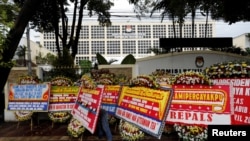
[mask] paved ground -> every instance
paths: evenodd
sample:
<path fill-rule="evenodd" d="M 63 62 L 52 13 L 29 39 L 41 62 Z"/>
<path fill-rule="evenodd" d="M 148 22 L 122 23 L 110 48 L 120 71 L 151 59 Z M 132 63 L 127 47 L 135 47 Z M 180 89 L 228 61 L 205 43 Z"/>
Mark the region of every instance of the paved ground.
<path fill-rule="evenodd" d="M 33 124 L 32 129 L 31 126 L 30 121 L 20 122 L 19 126 L 17 122 L 4 122 L 0 123 L 0 141 L 105 141 L 105 138 L 99 140 L 95 134 L 91 134 L 90 132 L 86 131 L 81 137 L 77 138 L 73 138 L 68 135 L 67 130 L 67 123 L 60 123 L 52 124 L 52 122 L 47 120 L 45 121 L 39 122 L 39 124 Z M 175 136 L 177 135 L 167 135 L 163 134 L 160 140 L 156 138 L 149 135 L 146 135 L 143 141 L 176 141 L 180 140 Z M 111 126 L 112 131 L 113 135 L 113 141 L 120 141 L 122 140 L 119 133 L 115 127 L 116 126 Z"/>

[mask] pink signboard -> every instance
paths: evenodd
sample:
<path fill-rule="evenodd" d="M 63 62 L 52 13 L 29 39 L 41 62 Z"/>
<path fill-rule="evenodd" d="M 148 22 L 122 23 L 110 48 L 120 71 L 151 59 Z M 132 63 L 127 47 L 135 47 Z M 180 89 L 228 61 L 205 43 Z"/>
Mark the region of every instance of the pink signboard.
<path fill-rule="evenodd" d="M 101 104 L 102 95 L 104 87 L 103 85 L 99 85 L 97 88 L 93 89 L 88 89 L 81 87 L 80 88 L 78 96 L 72 111 L 71 110 L 71 114 L 73 115 L 73 117 L 80 121 L 83 126 L 93 134 L 95 131 L 100 108 Z"/>
<path fill-rule="evenodd" d="M 227 79 L 213 79 L 213 84 L 218 85 L 228 85 L 232 86 L 231 93 L 231 97 L 233 97 L 232 108 L 233 106 L 232 124 L 237 125 L 249 125 L 250 123 L 250 109 L 249 111 L 250 105 L 250 79 L 238 78 L 231 78 Z"/>

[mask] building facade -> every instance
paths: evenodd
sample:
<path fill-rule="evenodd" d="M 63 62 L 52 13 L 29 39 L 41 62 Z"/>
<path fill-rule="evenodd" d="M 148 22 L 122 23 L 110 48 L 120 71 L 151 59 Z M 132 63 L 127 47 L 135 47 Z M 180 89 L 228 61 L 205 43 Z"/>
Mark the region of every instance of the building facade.
<path fill-rule="evenodd" d="M 250 48 L 250 38 L 248 36 L 249 33 L 244 33 L 246 34 L 242 34 L 233 38 L 233 44 L 235 47 L 239 47 L 243 50 L 245 51 L 246 48 Z"/>
<path fill-rule="evenodd" d="M 117 21 L 112 21 L 112 26 L 106 27 L 100 26 L 98 22 L 91 21 L 87 21 L 82 23 L 82 28 L 80 33 L 80 37 L 78 45 L 78 53 L 75 59 L 75 64 L 78 65 L 80 60 L 89 60 L 95 63 L 96 59 L 96 53 L 99 53 L 107 59 L 114 59 L 118 60 L 118 65 L 123 58 L 129 54 L 133 54 L 135 58 L 142 58 L 155 55 L 150 49 L 156 49 L 163 50 L 159 46 L 159 38 L 174 38 L 174 32 L 172 22 L 148 21 L 123 21 L 125 22 Z M 195 24 L 194 37 L 197 38 L 201 37 L 205 37 L 205 33 L 207 34 L 206 37 L 214 37 L 215 33 L 215 21 L 208 21 L 207 32 L 205 32 L 206 26 L 205 21 L 196 21 Z M 45 33 L 40 35 L 41 41 L 41 45 L 49 50 L 56 53 L 56 49 L 54 33 Z M 182 37 L 187 38 L 192 37 L 192 26 L 191 22 L 187 22 L 183 25 L 182 32 Z M 177 23 L 175 27 L 177 38 L 180 33 Z M 190 49 L 185 47 L 183 51 L 187 51 Z"/>
<path fill-rule="evenodd" d="M 48 53 L 52 54 L 56 56 L 57 56 L 57 53 L 51 51 L 43 47 L 39 44 L 30 40 L 29 39 L 30 48 L 30 52 L 31 58 L 30 58 L 33 63 L 38 64 L 37 60 L 36 59 L 37 56 L 45 57 Z M 18 52 L 20 46 L 26 46 L 27 48 L 27 39 L 26 37 L 22 37 L 19 43 L 19 45 L 17 49 Z M 29 52 L 28 48 L 25 55 L 26 60 L 27 59 L 29 58 L 28 55 L 28 50 Z M 15 54 L 14 59 L 18 59 L 18 56 L 16 55 Z"/>

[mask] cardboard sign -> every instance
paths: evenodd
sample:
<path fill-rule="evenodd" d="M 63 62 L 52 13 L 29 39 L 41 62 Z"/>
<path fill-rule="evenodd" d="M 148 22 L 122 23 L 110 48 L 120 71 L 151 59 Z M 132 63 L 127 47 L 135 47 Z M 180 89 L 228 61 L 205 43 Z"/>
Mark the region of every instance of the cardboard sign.
<path fill-rule="evenodd" d="M 237 78 L 239 79 L 233 78 L 235 79 L 214 79 L 212 80 L 215 85 L 230 85 L 232 86 L 232 90 L 231 97 L 233 97 L 232 108 L 233 106 L 232 124 L 235 125 L 249 125 L 250 123 L 250 109 L 249 111 L 250 105 L 250 79 L 248 78 L 249 79 Z"/>
<path fill-rule="evenodd" d="M 123 86 L 119 97 L 117 110 L 116 111 L 116 116 L 137 126 L 142 130 L 147 133 L 158 138 L 160 138 L 163 131 L 163 127 L 165 126 L 165 122 L 171 100 L 173 93 L 172 94 L 172 89 L 165 88 L 160 90 L 152 89 L 144 87 L 133 87 Z"/>
<path fill-rule="evenodd" d="M 212 86 L 192 85 L 173 85 L 174 93 L 169 113 L 167 118 L 167 122 L 172 123 L 191 124 L 204 125 L 223 124 L 223 125 L 227 124 L 227 125 L 231 124 L 231 116 L 230 97 L 230 93 L 229 86 Z"/>
<path fill-rule="evenodd" d="M 43 112 L 44 111 L 48 111 L 48 103 L 50 91 L 50 85 L 48 84 L 30 84 L 20 85 L 10 84 L 10 89 L 8 105 L 8 110 L 19 111 L 19 110 L 30 111 L 39 111 Z"/>
<path fill-rule="evenodd" d="M 75 104 L 79 89 L 79 87 L 77 86 L 51 86 L 51 92 L 49 102 L 49 111 L 71 111 L 73 108 L 74 104 Z"/>
<path fill-rule="evenodd" d="M 86 89 L 82 87 L 80 87 L 79 93 L 76 101 L 71 112 L 72 116 L 81 122 L 83 126 L 93 134 L 95 131 L 98 117 L 101 104 L 102 95 L 104 87 L 103 85 L 99 85 L 96 89 Z"/>

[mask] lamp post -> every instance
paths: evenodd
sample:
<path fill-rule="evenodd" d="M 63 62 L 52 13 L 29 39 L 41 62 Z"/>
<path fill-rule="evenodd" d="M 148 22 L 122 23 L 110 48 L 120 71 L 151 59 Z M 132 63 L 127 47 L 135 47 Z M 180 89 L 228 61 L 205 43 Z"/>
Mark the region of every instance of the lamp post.
<path fill-rule="evenodd" d="M 28 62 L 28 75 L 32 75 L 31 62 L 31 57 L 30 42 L 30 35 L 29 22 L 26 28 L 27 43 L 27 48 Z"/>

